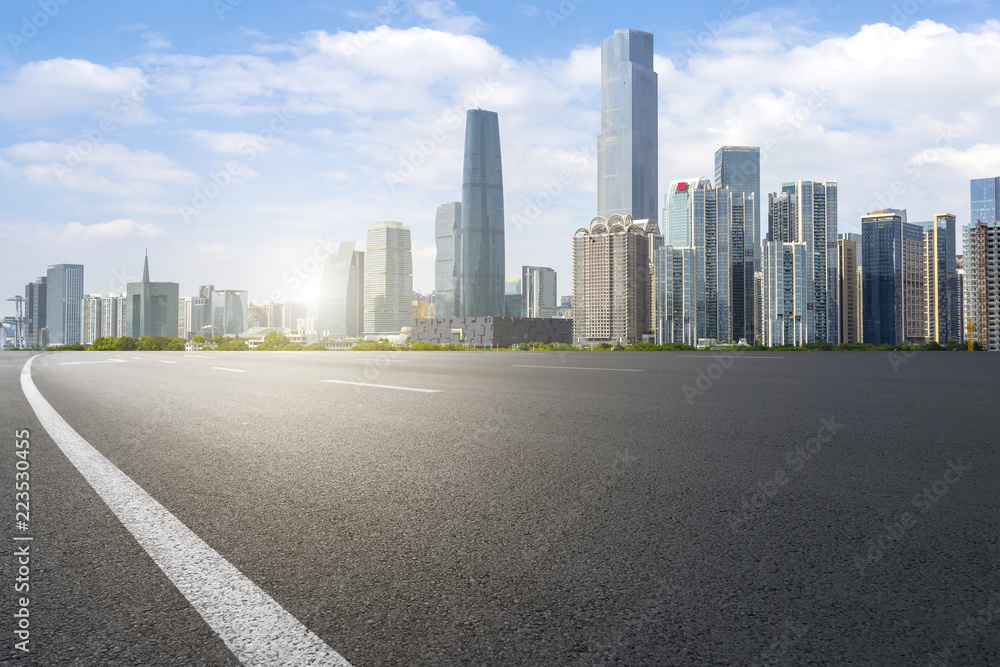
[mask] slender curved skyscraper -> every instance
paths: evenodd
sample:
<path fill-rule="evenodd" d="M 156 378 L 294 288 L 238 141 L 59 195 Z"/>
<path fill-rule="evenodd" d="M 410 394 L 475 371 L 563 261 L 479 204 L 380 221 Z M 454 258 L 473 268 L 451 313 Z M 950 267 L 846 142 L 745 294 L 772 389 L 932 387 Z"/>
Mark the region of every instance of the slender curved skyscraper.
<path fill-rule="evenodd" d="M 505 230 L 501 154 L 498 116 L 496 112 L 474 109 L 467 112 L 461 212 L 461 224 L 458 230 L 456 268 L 456 315 L 460 317 L 502 317 L 504 313 Z"/>
<path fill-rule="evenodd" d="M 607 218 L 614 214 L 631 215 L 633 219 L 657 219 L 658 181 L 657 76 L 653 69 L 653 34 L 632 30 L 615 30 L 614 35 L 602 40 L 602 124 L 598 147 L 598 215 Z"/>

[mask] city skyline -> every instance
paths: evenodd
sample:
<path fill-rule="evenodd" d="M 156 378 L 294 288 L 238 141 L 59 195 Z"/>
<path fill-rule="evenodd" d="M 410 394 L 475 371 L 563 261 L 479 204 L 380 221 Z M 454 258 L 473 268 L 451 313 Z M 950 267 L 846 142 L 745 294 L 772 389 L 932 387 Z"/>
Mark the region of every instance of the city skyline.
<path fill-rule="evenodd" d="M 592 213 L 596 196 L 596 147 L 600 101 L 600 41 L 617 28 L 635 28 L 655 35 L 654 70 L 659 74 L 659 198 L 677 178 L 713 174 L 712 154 L 722 145 L 760 145 L 762 192 L 802 176 L 839 179 L 841 196 L 840 232 L 860 231 L 861 214 L 886 207 L 906 207 L 917 220 L 952 210 L 960 229 L 969 222 L 968 180 L 1000 173 L 996 157 L 997 131 L 984 122 L 993 98 L 989 80 L 974 77 L 1000 38 L 967 7 L 944 13 L 930 7 L 902 18 L 866 9 L 848 24 L 843 17 L 826 34 L 811 30 L 808 12 L 790 16 L 763 4 L 760 11 L 740 13 L 705 38 L 696 13 L 687 28 L 661 29 L 640 17 L 607 19 L 585 5 L 550 29 L 544 14 L 520 17 L 518 24 L 550 32 L 546 64 L 525 50 L 509 26 L 474 20 L 479 7 L 453 5 L 437 19 L 426 18 L 407 4 L 376 32 L 377 17 L 336 14 L 315 19 L 316 31 L 296 37 L 269 35 L 256 10 L 242 7 L 197 26 L 201 32 L 235 31 L 239 36 L 227 49 L 206 52 L 169 27 L 169 18 L 123 9 L 123 24 L 106 27 L 113 49 L 64 40 L 66 28 L 56 19 L 8 56 L 4 87 L 23 101 L 10 107 L 0 147 L 0 164 L 8 206 L 0 220 L 3 282 L 13 294 L 52 262 L 87 264 L 85 293 L 115 293 L 140 276 L 120 259 L 156 244 L 158 274 L 180 282 L 183 295 L 206 283 L 246 285 L 252 302 L 315 300 L 323 264 L 314 260 L 342 241 L 363 239 L 362 226 L 381 219 L 397 219 L 413 228 L 415 288 L 427 292 L 434 284 L 434 213 L 439 203 L 455 199 L 462 147 L 461 115 L 476 105 L 497 110 L 504 119 L 508 278 L 523 265 L 550 266 L 567 277 L 572 271 L 566 239 Z M 392 73 L 380 69 L 378 54 L 404 59 L 418 46 L 407 109 L 365 97 L 363 107 L 338 107 L 323 90 L 319 110 L 276 80 L 276 101 L 289 101 L 285 114 L 255 87 L 242 95 L 225 85 L 212 100 L 197 91 L 229 62 L 241 62 L 245 72 L 255 71 L 287 53 L 286 76 L 295 78 L 301 58 L 320 59 L 337 80 L 353 81 L 351 72 L 369 72 L 375 82 L 392 83 Z M 867 68 L 851 68 L 850 47 L 859 49 L 874 62 L 896 63 L 879 43 L 908 53 L 914 64 L 894 73 L 896 84 L 927 102 L 920 117 L 867 105 L 866 92 L 885 81 Z M 822 79 L 800 80 L 792 74 L 823 52 L 832 53 Z M 959 52 L 966 66 L 958 77 L 941 62 L 939 52 Z M 458 71 L 445 65 L 451 48 L 466 48 L 470 57 Z M 364 142 L 366 156 L 357 169 L 343 169 Z M 755 35 L 772 51 L 756 51 L 740 40 Z M 219 195 L 199 209 L 195 191 Z M 778 39 L 773 31 L 778 24 L 799 29 Z M 927 94 L 937 89 L 950 91 L 947 104 Z M 894 127 L 893 132 L 869 133 L 864 124 Z M 719 104 L 722 89 L 731 88 L 732 104 Z M 700 8 L 704 20 L 718 20 L 717 10 Z M 238 175 L 226 175 L 231 160 L 241 165 Z M 191 66 L 193 56 L 207 58 L 200 70 Z M 144 30 L 124 20 L 145 18 Z M 350 120 L 360 112 L 370 126 Z M 184 220 L 182 206 L 197 211 Z"/>

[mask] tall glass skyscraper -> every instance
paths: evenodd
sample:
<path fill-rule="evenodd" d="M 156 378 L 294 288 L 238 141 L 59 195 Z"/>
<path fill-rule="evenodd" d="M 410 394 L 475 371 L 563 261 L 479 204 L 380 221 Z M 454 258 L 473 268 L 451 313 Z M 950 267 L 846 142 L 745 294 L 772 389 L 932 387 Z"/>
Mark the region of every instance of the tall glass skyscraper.
<path fill-rule="evenodd" d="M 920 340 L 925 324 L 923 276 L 923 231 L 920 226 L 906 222 L 906 211 L 886 209 L 870 213 L 862 218 L 862 313 L 864 342 L 876 345 L 899 344 L 906 340 Z"/>
<path fill-rule="evenodd" d="M 46 326 L 48 330 L 49 345 L 66 345 L 79 343 L 81 339 L 81 307 L 83 298 L 84 266 L 73 264 L 60 264 L 47 267 L 46 286 Z"/>
<path fill-rule="evenodd" d="M 449 318 L 456 316 L 456 261 L 458 253 L 457 243 L 462 214 L 462 202 L 449 202 L 438 207 L 435 222 L 436 245 L 435 280 L 435 292 L 436 314 L 437 318 Z"/>
<path fill-rule="evenodd" d="M 364 253 L 355 250 L 355 241 L 340 243 L 337 253 L 331 255 L 326 259 L 321 284 L 317 328 L 320 335 L 336 338 L 357 337 L 362 333 L 364 318 Z"/>
<path fill-rule="evenodd" d="M 976 222 L 989 223 L 1000 220 L 1000 177 L 972 179 L 970 188 L 971 200 L 971 223 L 975 224 Z"/>
<path fill-rule="evenodd" d="M 715 179 L 717 188 L 727 188 L 733 193 L 743 193 L 747 195 L 754 194 L 754 219 L 756 223 L 756 229 L 752 231 L 757 235 L 757 240 L 754 244 L 758 249 L 754 262 L 754 271 L 760 271 L 759 240 L 759 227 L 761 202 L 760 183 L 760 147 L 740 146 L 723 146 L 715 152 Z"/>
<path fill-rule="evenodd" d="M 653 35 L 633 30 L 616 30 L 613 36 L 604 39 L 602 43 L 602 124 L 598 147 L 598 215 L 607 219 L 614 214 L 629 215 L 635 220 L 657 218 L 658 179 L 657 76 L 653 69 Z"/>
<path fill-rule="evenodd" d="M 467 112 L 461 212 L 461 222 L 458 237 L 456 317 L 502 317 L 504 312 L 505 229 L 501 151 L 498 117 L 496 112 L 474 109 Z"/>

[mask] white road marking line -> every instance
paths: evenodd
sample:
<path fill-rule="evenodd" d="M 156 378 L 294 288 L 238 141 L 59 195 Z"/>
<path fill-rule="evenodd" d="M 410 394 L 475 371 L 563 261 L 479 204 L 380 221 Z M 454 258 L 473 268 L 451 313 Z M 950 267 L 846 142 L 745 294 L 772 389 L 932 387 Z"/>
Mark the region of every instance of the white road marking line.
<path fill-rule="evenodd" d="M 245 373 L 249 371 L 242 369 L 237 369 L 222 367 L 212 367 L 213 370 L 218 370 L 223 371 L 241 373 Z"/>
<path fill-rule="evenodd" d="M 216 357 L 212 356 L 196 355 L 192 355 L 188 354 L 190 355 L 184 355 L 185 358 L 189 358 L 208 359 L 213 359 Z"/>
<path fill-rule="evenodd" d="M 324 380 L 321 382 L 329 383 L 351 385 L 399 390 L 427 393 L 440 393 L 441 390 L 428 389 L 408 387 L 390 385 L 376 384 L 360 382 L 333 380 Z"/>
<path fill-rule="evenodd" d="M 682 358 L 718 358 L 728 356 L 732 356 L 732 358 L 747 359 L 782 359 L 786 357 L 782 356 L 753 356 L 731 355 L 731 353 L 721 353 L 718 355 L 677 355 Z"/>
<path fill-rule="evenodd" d="M 32 356 L 21 371 L 22 390 L 43 427 L 57 445 L 157 565 L 243 665 L 266 667 L 272 665 L 324 665 L 351 667 L 347 661 L 202 540 L 130 478 L 122 472 L 83 438 L 54 410 L 37 389 L 31 377 Z"/>
<path fill-rule="evenodd" d="M 88 361 L 66 362 L 61 362 L 60 365 L 74 365 L 93 364 L 116 363 L 128 363 L 128 361 L 124 359 L 115 358 L 112 358 L 99 361 Z"/>
<path fill-rule="evenodd" d="M 171 364 L 176 364 L 179 362 L 164 360 L 160 360 L 160 363 Z"/>
<path fill-rule="evenodd" d="M 643 372 L 643 369 L 625 369 L 603 368 L 576 367 L 564 366 L 552 366 L 530 365 L 514 365 L 514 367 L 527 368 L 557 369 L 580 370 L 600 371 L 621 372 Z"/>

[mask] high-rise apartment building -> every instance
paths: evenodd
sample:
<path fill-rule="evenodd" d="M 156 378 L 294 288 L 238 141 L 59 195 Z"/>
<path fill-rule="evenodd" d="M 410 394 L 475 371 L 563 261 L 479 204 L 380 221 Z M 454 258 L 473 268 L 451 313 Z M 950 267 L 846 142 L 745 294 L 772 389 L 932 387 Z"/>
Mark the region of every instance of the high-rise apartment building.
<path fill-rule="evenodd" d="M 436 247 L 435 274 L 435 292 L 436 316 L 440 318 L 456 317 L 456 305 L 455 301 L 458 291 L 456 287 L 456 261 L 459 250 L 457 245 L 462 217 L 462 202 L 449 202 L 438 207 L 435 222 Z"/>
<path fill-rule="evenodd" d="M 557 306 L 557 276 L 555 271 L 548 267 L 522 266 L 521 290 L 524 300 L 524 307 L 523 316 L 532 318 L 547 317 L 554 317 Z"/>
<path fill-rule="evenodd" d="M 841 233 L 838 238 L 838 299 L 840 310 L 840 343 L 853 344 L 863 342 L 861 311 L 862 313 L 860 259 L 861 235 L 856 233 Z"/>
<path fill-rule="evenodd" d="M 601 133 L 598 142 L 598 216 L 608 219 L 614 215 L 627 215 L 634 219 L 657 219 L 658 159 L 657 76 L 653 69 L 653 36 L 649 33 L 632 30 L 615 30 L 614 34 L 602 40 L 601 107 Z"/>
<path fill-rule="evenodd" d="M 649 264 L 649 233 L 660 233 L 654 220 L 633 221 L 629 216 L 614 215 L 609 218 L 595 217 L 588 227 L 577 229 L 573 241 L 574 283 L 574 343 L 584 345 L 597 342 L 609 342 L 615 344 L 628 344 L 640 341 L 651 329 L 650 279 Z"/>
<path fill-rule="evenodd" d="M 46 328 L 47 276 L 36 277 L 36 281 L 25 285 L 24 304 L 25 330 L 24 335 L 26 345 L 43 347 L 47 345 L 47 341 L 42 340 L 42 330 Z"/>
<path fill-rule="evenodd" d="M 697 343 L 697 324 L 699 320 L 697 308 L 697 290 L 695 248 L 690 246 L 680 246 L 664 245 L 656 252 L 654 273 L 656 282 L 654 310 L 655 316 L 654 327 L 656 344 L 684 343 L 693 345 Z"/>
<path fill-rule="evenodd" d="M 81 339 L 81 305 L 83 300 L 84 266 L 77 264 L 59 264 L 47 267 L 46 286 L 46 325 L 49 345 L 67 345 L 79 343 Z"/>
<path fill-rule="evenodd" d="M 505 252 L 503 187 L 501 150 L 498 117 L 496 112 L 474 109 L 467 112 L 461 211 L 461 222 L 458 239 L 456 312 L 458 317 L 502 316 L 504 309 Z"/>
<path fill-rule="evenodd" d="M 102 304 L 101 308 L 102 320 L 100 337 L 119 338 L 125 335 L 127 324 L 127 298 L 125 293 L 113 293 L 108 296 L 101 296 Z"/>
<path fill-rule="evenodd" d="M 80 343 L 90 346 L 97 339 L 102 337 L 103 323 L 103 302 L 100 296 L 85 295 L 81 305 Z"/>
<path fill-rule="evenodd" d="M 805 271 L 809 279 L 805 285 L 806 308 L 803 314 L 802 330 L 806 342 L 827 342 L 836 346 L 840 341 L 839 328 L 837 239 L 838 219 L 838 181 L 824 182 L 802 180 L 783 184 L 781 193 L 770 193 L 769 198 L 768 243 L 806 243 Z"/>
<path fill-rule="evenodd" d="M 956 215 L 946 213 L 936 215 L 934 221 L 924 229 L 925 318 L 925 338 L 929 341 L 935 341 L 941 344 L 960 340 L 962 327 L 961 318 L 961 296 L 957 272 L 956 235 Z"/>
<path fill-rule="evenodd" d="M 127 306 L 129 317 L 128 329 L 126 335 L 133 338 L 139 338 L 143 336 L 158 336 L 177 337 L 179 320 L 178 312 L 179 302 L 179 287 L 178 283 L 162 282 L 150 282 L 148 256 L 145 257 L 142 281 L 138 283 L 128 283 L 126 290 Z"/>
<path fill-rule="evenodd" d="M 967 226 L 964 233 L 963 265 L 965 270 L 966 316 L 971 323 L 973 340 L 986 350 L 993 351 L 1000 351 L 1000 221 L 984 222 L 977 221 Z"/>
<path fill-rule="evenodd" d="M 322 277 L 316 327 L 320 336 L 333 338 L 358 337 L 363 333 L 365 308 L 365 268 L 364 253 L 355 250 L 355 242 L 341 242 L 337 252 L 327 257 Z"/>
<path fill-rule="evenodd" d="M 815 341 L 814 334 L 810 329 L 811 318 L 808 300 L 813 281 L 810 271 L 809 244 L 805 242 L 785 242 L 772 240 L 764 245 L 762 273 L 761 334 L 763 343 L 768 346 L 803 345 Z"/>
<path fill-rule="evenodd" d="M 412 326 L 412 261 L 410 228 L 399 222 L 380 221 L 368 228 L 366 255 L 364 259 L 364 334 L 398 334 L 403 326 Z M 501 303 L 502 307 L 502 279 L 501 275 Z"/>

